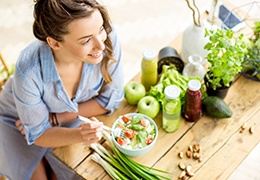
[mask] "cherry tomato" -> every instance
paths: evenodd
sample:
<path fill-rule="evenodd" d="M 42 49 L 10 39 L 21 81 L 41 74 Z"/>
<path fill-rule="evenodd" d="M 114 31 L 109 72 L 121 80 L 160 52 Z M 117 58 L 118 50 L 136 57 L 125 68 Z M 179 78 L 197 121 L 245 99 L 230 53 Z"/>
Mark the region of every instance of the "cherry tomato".
<path fill-rule="evenodd" d="M 135 135 L 135 131 L 131 129 L 127 130 L 125 130 L 124 133 L 125 136 L 130 139 L 134 138 Z"/>
<path fill-rule="evenodd" d="M 123 145 L 126 143 L 124 139 L 120 137 L 117 138 L 117 143 L 122 146 Z"/>
<path fill-rule="evenodd" d="M 146 139 L 146 144 L 148 145 L 152 143 L 153 139 L 150 137 Z"/>
<path fill-rule="evenodd" d="M 140 121 L 140 122 L 142 126 L 146 127 L 147 125 L 147 120 L 143 119 Z"/>
<path fill-rule="evenodd" d="M 128 123 L 131 119 L 131 117 L 124 115 L 123 114 L 122 119 L 125 123 Z"/>

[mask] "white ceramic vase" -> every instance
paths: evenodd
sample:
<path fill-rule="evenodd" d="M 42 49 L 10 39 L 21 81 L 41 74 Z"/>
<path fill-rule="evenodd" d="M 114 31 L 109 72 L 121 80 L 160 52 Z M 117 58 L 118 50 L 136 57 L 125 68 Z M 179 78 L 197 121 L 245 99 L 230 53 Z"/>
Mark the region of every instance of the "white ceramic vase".
<path fill-rule="evenodd" d="M 206 57 L 208 52 L 205 49 L 204 51 L 204 47 L 208 41 L 208 37 L 204 37 L 205 31 L 205 26 L 202 22 L 200 27 L 197 26 L 193 23 L 185 29 L 183 33 L 182 42 L 181 57 L 184 63 L 187 64 L 188 62 L 188 57 L 191 55 L 196 54 L 200 55 L 203 59 L 202 65 L 203 63 L 203 65 L 207 63 Z"/>
<path fill-rule="evenodd" d="M 209 23 L 213 25 L 213 24 L 220 25 L 220 22 L 221 24 L 219 17 L 218 19 L 219 11 L 219 7 L 220 3 L 219 0 L 212 0 L 212 1 L 209 13 L 207 19 Z"/>

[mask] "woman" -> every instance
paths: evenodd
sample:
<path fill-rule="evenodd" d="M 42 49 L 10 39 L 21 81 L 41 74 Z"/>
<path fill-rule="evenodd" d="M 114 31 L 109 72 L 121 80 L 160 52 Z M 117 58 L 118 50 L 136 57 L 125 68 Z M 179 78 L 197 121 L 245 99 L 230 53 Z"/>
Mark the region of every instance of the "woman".
<path fill-rule="evenodd" d="M 23 50 L 17 62 L 14 76 L 7 81 L 0 95 L 0 173 L 12 180 L 29 179 L 75 179 L 75 174 L 52 155 L 53 148 L 80 142 L 92 143 L 99 141 L 102 135 L 102 123 L 92 117 L 93 123 L 82 123 L 77 120 L 78 115 L 90 117 L 102 114 L 109 114 L 119 107 L 124 95 L 123 88 L 123 76 L 120 45 L 114 32 L 111 27 L 108 15 L 103 7 L 93 0 L 38 0 L 35 5 L 33 31 L 37 40 Z"/>

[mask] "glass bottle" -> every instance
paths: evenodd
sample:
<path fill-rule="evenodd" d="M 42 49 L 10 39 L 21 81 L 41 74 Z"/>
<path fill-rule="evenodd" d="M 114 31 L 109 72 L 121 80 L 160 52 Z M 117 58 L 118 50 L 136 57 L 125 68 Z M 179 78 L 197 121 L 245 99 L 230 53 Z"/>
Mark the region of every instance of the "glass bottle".
<path fill-rule="evenodd" d="M 157 84 L 158 77 L 158 73 L 157 69 L 158 65 L 155 52 L 151 49 L 147 49 L 149 50 L 145 50 L 143 54 L 143 58 L 141 64 L 141 82 L 145 87 L 147 92 L 148 91 L 149 91 L 151 86 L 153 86 Z"/>
<path fill-rule="evenodd" d="M 202 98 L 201 85 L 200 81 L 196 80 L 190 80 L 188 83 L 188 87 L 187 91 L 185 95 L 185 99 L 183 117 L 184 117 L 186 121 L 193 122 L 194 122 L 200 119 L 202 115 Z"/>
<path fill-rule="evenodd" d="M 189 63 L 186 64 L 183 70 L 182 74 L 187 77 L 194 77 L 198 76 L 201 80 L 204 78 L 205 73 L 206 73 L 203 64 L 202 66 L 203 62 L 203 58 L 199 55 L 195 54 L 191 55 L 188 58 Z"/>
<path fill-rule="evenodd" d="M 162 120 L 163 128 L 166 132 L 172 132 L 176 131 L 179 127 L 180 126 L 181 108 L 181 104 L 179 96 L 180 96 L 180 90 L 177 86 L 173 85 L 169 85 L 171 86 L 167 86 L 164 91 L 165 96 L 163 104 L 163 116 Z"/>

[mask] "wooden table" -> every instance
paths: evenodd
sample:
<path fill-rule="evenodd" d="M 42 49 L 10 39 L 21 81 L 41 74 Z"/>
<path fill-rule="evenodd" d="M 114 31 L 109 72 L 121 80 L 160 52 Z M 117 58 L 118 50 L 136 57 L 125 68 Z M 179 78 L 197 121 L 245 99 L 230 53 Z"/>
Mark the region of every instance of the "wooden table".
<path fill-rule="evenodd" d="M 252 81 L 245 78 L 241 75 L 239 75 L 230 89 L 225 101 L 233 112 L 233 117 L 226 119 L 215 119 L 204 115 L 197 123 L 190 123 L 182 119 L 179 130 L 173 133 L 166 133 L 162 128 L 161 120 L 162 118 L 161 113 L 154 119 L 159 129 L 159 134 L 157 142 L 151 151 L 142 156 L 133 158 L 140 163 L 161 169 L 171 172 L 172 179 L 177 179 L 181 172 L 177 163 L 182 162 L 186 164 L 191 164 L 196 179 L 227 179 L 231 174 L 247 156 L 260 141 L 260 86 L 259 82 Z M 91 160 L 91 156 L 92 150 L 89 149 L 89 144 L 81 143 L 65 147 L 57 148 L 53 152 L 56 157 L 66 164 L 85 179 L 110 179 L 107 173 L 98 164 Z M 124 99 L 121 105 L 111 116 L 99 116 L 98 118 L 110 127 L 114 120 L 120 115 L 137 111 L 136 106 L 130 106 Z M 202 149 L 200 154 L 203 156 L 203 161 L 199 162 L 193 159 L 189 159 L 185 154 L 189 145 L 200 144 Z M 170 45 L 180 51 L 182 35 L 179 35 Z M 240 132 L 242 124 L 247 123 L 247 127 L 243 133 Z M 184 158 L 180 159 L 178 156 L 179 151 L 184 153 Z M 250 135 L 249 128 L 254 126 L 254 133 Z M 132 80 L 140 80 L 139 73 Z"/>

